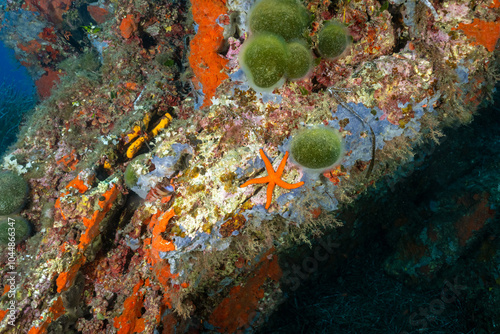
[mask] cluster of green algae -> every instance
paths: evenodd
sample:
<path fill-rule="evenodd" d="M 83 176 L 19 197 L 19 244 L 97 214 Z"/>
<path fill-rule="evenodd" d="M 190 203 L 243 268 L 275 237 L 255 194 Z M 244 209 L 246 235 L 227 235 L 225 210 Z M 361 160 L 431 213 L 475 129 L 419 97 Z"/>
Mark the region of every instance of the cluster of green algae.
<path fill-rule="evenodd" d="M 295 0 L 262 0 L 253 7 L 249 16 L 249 28 L 252 35 L 244 44 L 240 56 L 240 64 L 255 90 L 271 90 L 281 85 L 284 77 L 290 80 L 295 80 L 303 78 L 310 72 L 313 62 L 311 50 L 305 38 L 307 29 L 311 20 L 306 8 Z M 347 49 L 349 42 L 348 34 L 341 24 L 334 22 L 328 22 L 318 35 L 318 51 L 324 58 L 333 59 L 339 56 Z"/>
<path fill-rule="evenodd" d="M 295 0 L 264 0 L 257 3 L 250 12 L 249 19 L 249 29 L 253 35 L 243 46 L 240 56 L 240 64 L 250 80 L 258 90 L 278 87 L 282 81 L 283 76 L 291 80 L 304 78 L 311 70 L 313 58 L 304 36 L 310 22 L 310 17 L 306 9 Z M 337 131 L 326 127 L 317 127 L 303 130 L 293 137 L 290 149 L 292 156 L 292 161 L 307 171 L 317 173 L 332 167 L 340 160 L 342 152 L 342 145 L 340 137 Z M 327 22 L 319 33 L 317 46 L 319 54 L 326 59 L 335 59 L 344 53 L 348 46 L 349 42 L 347 31 L 339 22 Z"/>

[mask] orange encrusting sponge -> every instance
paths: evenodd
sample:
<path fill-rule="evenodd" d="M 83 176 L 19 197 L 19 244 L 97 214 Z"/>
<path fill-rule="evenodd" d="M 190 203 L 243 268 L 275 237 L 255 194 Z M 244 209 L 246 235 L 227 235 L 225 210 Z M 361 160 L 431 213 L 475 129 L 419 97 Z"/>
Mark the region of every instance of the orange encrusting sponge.
<path fill-rule="evenodd" d="M 193 17 L 199 27 L 197 33 L 190 43 L 190 52 L 189 63 L 197 79 L 201 84 L 205 97 L 201 107 L 205 107 L 211 105 L 211 99 L 215 94 L 216 89 L 228 76 L 223 70 L 228 61 L 219 55 L 218 51 L 223 42 L 223 28 L 218 25 L 216 21 L 220 15 L 226 14 L 225 0 L 191 0 Z"/>
<path fill-rule="evenodd" d="M 457 28 L 452 28 L 452 30 L 462 30 L 466 36 L 472 39 L 472 45 L 483 45 L 490 52 L 494 52 L 497 41 L 500 37 L 500 21 L 493 22 L 474 19 L 472 23 L 468 24 L 460 23 Z"/>

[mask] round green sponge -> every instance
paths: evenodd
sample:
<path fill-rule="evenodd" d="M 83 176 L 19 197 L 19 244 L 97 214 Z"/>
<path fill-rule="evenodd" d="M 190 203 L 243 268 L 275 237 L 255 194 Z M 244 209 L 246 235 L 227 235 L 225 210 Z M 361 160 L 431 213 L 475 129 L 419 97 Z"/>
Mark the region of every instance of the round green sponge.
<path fill-rule="evenodd" d="M 0 216 L 0 245 L 7 246 L 10 242 L 14 242 L 15 245 L 19 244 L 30 236 L 32 231 L 32 226 L 27 220 L 20 216 L 15 215 L 13 216 Z"/>
<path fill-rule="evenodd" d="M 318 49 L 322 57 L 329 59 L 333 59 L 341 55 L 347 48 L 349 44 L 349 36 L 345 28 L 340 23 L 334 22 L 330 22 L 325 25 L 321 30 L 318 35 Z"/>
<path fill-rule="evenodd" d="M 294 162 L 304 168 L 314 172 L 319 172 L 330 169 L 340 160 L 343 150 L 343 146 L 341 141 L 341 137 L 337 130 L 327 127 L 319 126 L 317 127 L 303 130 L 293 137 L 290 146 L 291 155 Z"/>
<path fill-rule="evenodd" d="M 256 36 L 246 41 L 243 49 L 240 53 L 240 63 L 249 80 L 259 89 L 270 89 L 275 88 L 283 77 L 286 67 L 288 55 L 287 45 L 283 39 L 276 35 L 265 33 Z"/>
<path fill-rule="evenodd" d="M 25 204 L 28 192 L 28 184 L 22 177 L 11 171 L 4 171 L 0 173 L 0 215 L 7 215 L 13 213 L 19 212 Z"/>
<path fill-rule="evenodd" d="M 262 0 L 256 4 L 250 12 L 249 21 L 249 26 L 252 33 L 258 33 L 267 32 L 281 36 L 287 41 L 301 36 L 309 23 L 309 16 L 306 8 L 294 0 Z"/>
<path fill-rule="evenodd" d="M 288 44 L 289 58 L 288 56 L 287 66 L 285 74 L 288 79 L 297 79 L 302 78 L 307 75 L 311 68 L 313 59 L 311 52 L 304 43 L 295 41 Z"/>

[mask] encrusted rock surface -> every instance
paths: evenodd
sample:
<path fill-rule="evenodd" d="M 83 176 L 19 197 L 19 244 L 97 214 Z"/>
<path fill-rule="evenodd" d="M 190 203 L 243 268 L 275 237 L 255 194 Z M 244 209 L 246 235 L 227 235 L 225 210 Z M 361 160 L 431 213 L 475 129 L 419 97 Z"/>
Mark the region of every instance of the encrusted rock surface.
<path fill-rule="evenodd" d="M 52 11 L 45 1 L 8 2 L 3 17 L 33 23 L 21 29 L 5 28 L 2 35 L 40 78 L 39 92 L 48 98 L 33 111 L 17 142 L 4 158 L 3 167 L 21 174 L 30 183 L 30 200 L 21 214 L 35 225 L 36 235 L 15 248 L 16 266 L 2 269 L 4 293 L 0 301 L 0 331 L 20 333 L 153 333 L 155 329 L 164 333 L 197 331 L 231 333 L 241 330 L 255 331 L 283 297 L 283 271 L 279 263 L 280 253 L 321 233 L 330 233 L 343 223 L 335 219 L 337 213 L 376 182 L 390 178 L 396 182 L 404 173 L 400 167 L 413 159 L 420 143 L 439 140 L 443 127 L 469 123 L 481 102 L 491 93 L 495 82 L 495 46 L 500 35 L 499 0 L 443 1 L 438 4 L 427 1 L 304 1 L 314 20 L 308 29 L 310 44 L 314 46 L 317 32 L 328 19 L 343 21 L 352 37 L 352 46 L 344 56 L 332 61 L 315 57 L 314 73 L 300 81 L 287 82 L 271 93 L 255 93 L 247 84 L 236 57 L 248 33 L 244 23 L 252 1 L 194 0 L 190 3 L 139 0 L 106 2 L 62 1 Z M 346 154 L 338 167 L 320 175 L 310 175 L 288 161 L 282 179 L 289 183 L 305 182 L 303 186 L 290 191 L 276 186 L 269 209 L 264 208 L 269 195 L 264 184 L 239 188 L 246 180 L 267 175 L 258 151 L 262 148 L 276 169 L 282 160 L 291 137 L 302 128 L 321 124 L 337 128 L 343 136 Z M 466 247 L 493 214 L 486 194 L 464 195 L 464 205 L 474 206 L 483 223 L 480 227 L 466 219 L 442 228 L 455 229 L 455 247 Z M 428 275 L 443 265 L 444 257 L 431 258 L 430 263 L 414 257 L 398 266 L 389 263 L 391 273 L 400 275 L 404 266 Z M 127 189 L 122 175 L 133 157 L 146 152 L 136 167 L 137 186 Z M 425 235 L 436 244 L 421 251 L 431 252 L 450 240 L 440 240 L 440 233 L 428 225 Z M 7 279 L 15 269 L 16 293 L 10 293 Z M 328 254 L 335 252 L 331 239 L 324 248 Z M 8 317 L 11 300 L 16 307 L 12 317 Z M 7 264 L 7 251 L 0 260 Z"/>

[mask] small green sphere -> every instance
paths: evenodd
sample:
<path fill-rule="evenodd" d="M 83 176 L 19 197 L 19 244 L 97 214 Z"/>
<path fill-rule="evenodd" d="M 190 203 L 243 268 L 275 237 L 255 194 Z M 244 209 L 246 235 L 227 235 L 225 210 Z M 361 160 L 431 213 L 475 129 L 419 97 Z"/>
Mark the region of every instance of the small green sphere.
<path fill-rule="evenodd" d="M 250 12 L 249 21 L 249 26 L 252 33 L 258 33 L 269 32 L 281 36 L 287 41 L 301 36 L 309 24 L 309 15 L 305 7 L 296 1 L 292 0 L 262 0 L 256 4 Z"/>
<path fill-rule="evenodd" d="M 348 35 L 345 28 L 339 23 L 327 23 L 319 33 L 318 38 L 318 49 L 322 57 L 329 59 L 333 59 L 341 55 L 345 51 L 349 44 Z"/>
<path fill-rule="evenodd" d="M 271 89 L 279 83 L 285 72 L 288 55 L 287 46 L 283 39 L 278 36 L 271 34 L 260 34 L 245 42 L 244 48 L 240 54 L 240 62 L 244 71 L 248 78 L 257 88 L 264 89 Z"/>
<path fill-rule="evenodd" d="M 298 79 L 303 77 L 307 75 L 311 68 L 313 59 L 311 52 L 306 45 L 300 42 L 292 42 L 288 44 L 288 48 L 289 54 L 285 76 L 289 79 Z"/>
<path fill-rule="evenodd" d="M 20 216 L 15 215 L 13 216 L 0 216 L 0 246 L 7 246 L 12 241 L 16 245 L 27 239 L 31 234 L 32 228 L 31 224 L 27 220 Z"/>
<path fill-rule="evenodd" d="M 19 212 L 25 204 L 28 192 L 28 184 L 22 177 L 11 171 L 4 171 L 0 173 L 0 215 L 7 215 L 13 213 Z"/>
<path fill-rule="evenodd" d="M 304 130 L 300 132 L 292 138 L 290 150 L 292 158 L 298 165 L 316 172 L 320 172 L 328 169 L 334 166 L 340 159 L 342 155 L 343 147 L 340 135 L 336 129 L 321 126 Z"/>

